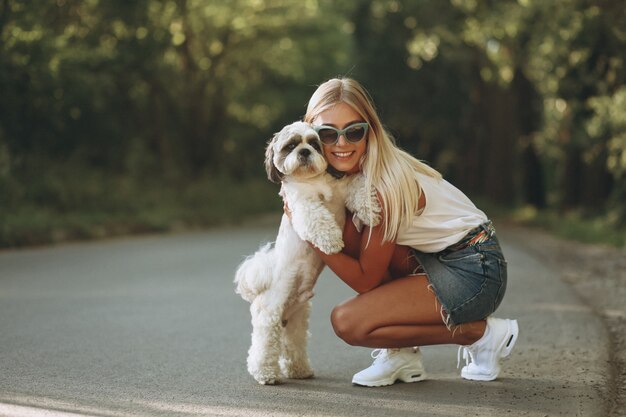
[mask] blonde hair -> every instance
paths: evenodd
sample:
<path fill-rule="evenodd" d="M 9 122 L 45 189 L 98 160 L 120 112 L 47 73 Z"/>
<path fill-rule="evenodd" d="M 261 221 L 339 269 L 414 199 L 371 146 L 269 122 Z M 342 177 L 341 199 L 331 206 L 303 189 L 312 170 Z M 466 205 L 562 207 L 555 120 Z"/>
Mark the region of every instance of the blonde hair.
<path fill-rule="evenodd" d="M 441 178 L 441 174 L 424 163 L 418 160 L 397 146 L 394 139 L 383 127 L 375 109 L 372 99 L 364 88 L 357 81 L 347 78 L 337 78 L 326 81 L 318 87 L 309 101 L 304 121 L 312 124 L 321 113 L 332 108 L 339 103 L 345 103 L 357 112 L 370 125 L 367 147 L 364 157 L 360 162 L 361 171 L 365 176 L 367 185 L 378 191 L 384 211 L 384 240 L 388 241 L 395 240 L 399 227 L 409 225 L 418 209 L 421 191 L 416 174 L 418 172 L 434 178 Z"/>

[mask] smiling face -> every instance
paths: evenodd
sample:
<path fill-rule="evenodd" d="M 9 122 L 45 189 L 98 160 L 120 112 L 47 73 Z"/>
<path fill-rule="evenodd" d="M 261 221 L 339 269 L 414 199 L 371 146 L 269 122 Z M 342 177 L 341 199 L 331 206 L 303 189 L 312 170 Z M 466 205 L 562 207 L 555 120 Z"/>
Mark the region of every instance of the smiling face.
<path fill-rule="evenodd" d="M 360 171 L 359 161 L 365 153 L 367 149 L 367 137 L 356 143 L 349 143 L 342 134 L 337 143 L 333 145 L 323 145 L 323 152 L 329 164 L 338 171 L 345 172 L 351 174 L 356 173 Z M 313 121 L 313 125 L 325 125 L 334 127 L 338 129 L 342 129 L 354 123 L 366 121 L 351 107 L 342 101 L 331 108 L 319 114 Z"/>

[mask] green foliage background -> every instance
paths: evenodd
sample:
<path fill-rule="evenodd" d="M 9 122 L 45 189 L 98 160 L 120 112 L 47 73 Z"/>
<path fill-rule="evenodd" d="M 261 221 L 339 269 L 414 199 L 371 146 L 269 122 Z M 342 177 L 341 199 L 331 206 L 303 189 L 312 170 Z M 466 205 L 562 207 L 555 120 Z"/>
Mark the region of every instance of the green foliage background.
<path fill-rule="evenodd" d="M 558 217 L 573 213 L 578 217 L 593 216 L 609 228 L 620 230 L 626 223 L 626 13 L 620 0 L 448 0 L 359 0 L 351 2 L 324 0 L 60 0 L 44 2 L 0 0 L 0 246 L 17 246 L 65 239 L 218 224 L 280 207 L 275 188 L 264 179 L 263 150 L 272 133 L 303 115 L 308 98 L 320 82 L 335 76 L 351 76 L 361 81 L 372 93 L 384 121 L 403 147 L 429 163 L 471 196 L 503 206 L 548 209 Z"/>

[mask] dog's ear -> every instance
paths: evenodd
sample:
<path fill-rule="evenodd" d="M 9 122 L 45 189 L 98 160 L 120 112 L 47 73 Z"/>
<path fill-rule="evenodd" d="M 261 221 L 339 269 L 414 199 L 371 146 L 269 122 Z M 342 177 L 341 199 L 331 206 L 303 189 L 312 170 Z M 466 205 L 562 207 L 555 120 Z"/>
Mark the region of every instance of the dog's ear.
<path fill-rule="evenodd" d="M 268 177 L 269 180 L 275 183 L 280 183 L 284 177 L 284 174 L 279 171 L 275 166 L 273 162 L 274 155 L 273 144 L 278 134 L 276 134 L 268 143 L 265 154 L 265 166 Z"/>

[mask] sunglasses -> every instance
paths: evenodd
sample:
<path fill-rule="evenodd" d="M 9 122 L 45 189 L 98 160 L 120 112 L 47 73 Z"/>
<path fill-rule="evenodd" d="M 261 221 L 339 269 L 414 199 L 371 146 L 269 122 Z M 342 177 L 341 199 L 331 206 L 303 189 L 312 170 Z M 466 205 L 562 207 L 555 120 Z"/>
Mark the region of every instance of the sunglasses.
<path fill-rule="evenodd" d="M 324 125 L 318 126 L 314 126 L 314 130 L 318 133 L 321 141 L 324 145 L 333 145 L 337 143 L 342 134 L 346 140 L 351 143 L 356 143 L 363 139 L 366 135 L 369 127 L 369 124 L 365 122 L 358 122 L 360 123 L 355 123 L 348 126 L 343 129 L 337 129 L 331 126 Z"/>

